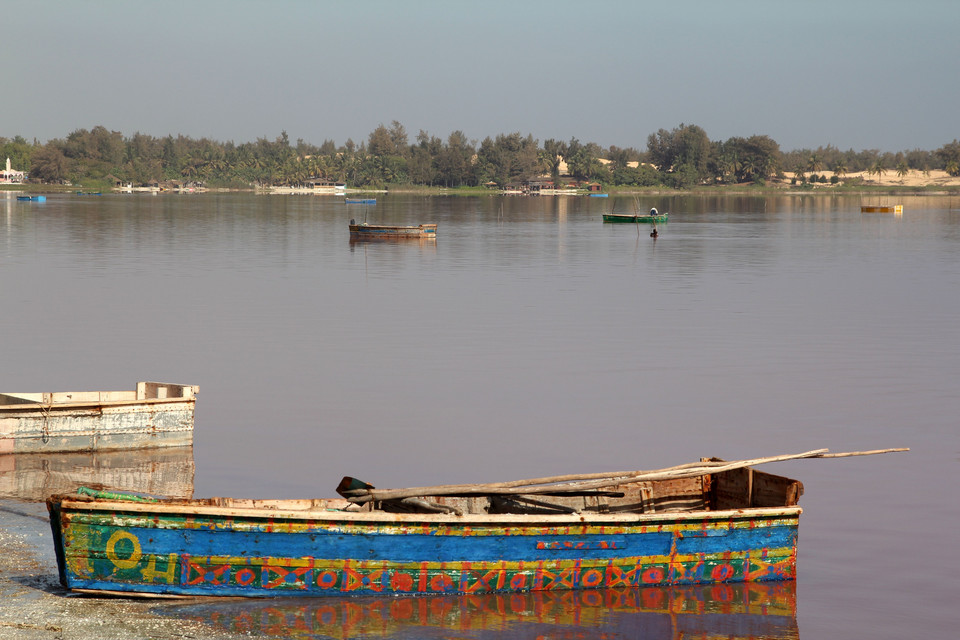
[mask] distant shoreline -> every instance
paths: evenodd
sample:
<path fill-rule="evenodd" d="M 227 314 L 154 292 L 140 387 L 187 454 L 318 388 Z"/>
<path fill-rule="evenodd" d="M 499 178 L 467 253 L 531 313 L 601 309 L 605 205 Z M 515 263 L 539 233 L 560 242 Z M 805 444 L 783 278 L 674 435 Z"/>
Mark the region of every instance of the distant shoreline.
<path fill-rule="evenodd" d="M 895 195 L 930 196 L 960 195 L 960 176 L 954 177 L 941 170 L 927 171 L 910 170 L 906 175 L 899 176 L 893 171 L 887 171 L 880 176 L 864 171 L 837 176 L 839 184 L 831 184 L 834 173 L 830 171 L 819 172 L 825 181 L 792 184 L 796 175 L 788 172 L 782 181 L 770 181 L 765 184 L 715 185 L 700 185 L 686 189 L 677 189 L 661 186 L 641 187 L 621 186 L 607 187 L 603 192 L 612 195 L 769 195 L 778 194 L 819 195 Z M 348 193 L 412 194 L 435 195 L 491 196 L 505 195 L 500 190 L 477 187 L 444 188 L 408 185 L 391 185 L 384 189 L 347 188 Z M 72 193 L 84 189 L 84 185 L 64 185 L 15 183 L 0 185 L 0 192 L 53 193 Z M 209 193 L 264 193 L 268 195 L 321 195 L 339 197 L 333 194 L 293 193 L 272 194 L 261 188 L 227 188 L 207 187 L 199 191 Z M 587 194 L 572 195 L 549 195 L 541 197 L 583 197 Z M 123 193 L 122 189 L 103 189 L 103 193 Z"/>

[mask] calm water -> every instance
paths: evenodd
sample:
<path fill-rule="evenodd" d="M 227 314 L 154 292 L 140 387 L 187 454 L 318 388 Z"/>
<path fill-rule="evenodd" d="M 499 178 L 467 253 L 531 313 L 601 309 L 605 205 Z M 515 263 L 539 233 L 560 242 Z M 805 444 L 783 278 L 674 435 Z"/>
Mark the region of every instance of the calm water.
<path fill-rule="evenodd" d="M 46 203 L 26 203 L 0 192 L 0 389 L 7 391 L 123 389 L 142 379 L 199 384 L 194 455 L 196 496 L 329 497 L 341 476 L 350 474 L 382 487 L 512 479 L 576 472 L 664 467 L 710 456 L 738 459 L 828 447 L 834 451 L 910 446 L 910 454 L 783 463 L 765 468 L 805 482 L 796 592 L 796 625 L 802 638 L 950 636 L 955 632 L 960 567 L 954 550 L 960 517 L 960 479 L 960 198 L 900 198 L 905 214 L 860 214 L 858 197 L 644 197 L 639 204 L 672 214 L 655 241 L 644 226 L 602 224 L 602 211 L 633 211 L 634 198 L 539 198 L 379 196 L 376 206 L 346 205 L 334 197 L 226 195 L 50 195 Z M 380 223 L 439 222 L 436 243 L 350 244 L 346 227 L 350 218 Z M 615 626 L 600 627 L 612 637 L 630 636 Z"/>

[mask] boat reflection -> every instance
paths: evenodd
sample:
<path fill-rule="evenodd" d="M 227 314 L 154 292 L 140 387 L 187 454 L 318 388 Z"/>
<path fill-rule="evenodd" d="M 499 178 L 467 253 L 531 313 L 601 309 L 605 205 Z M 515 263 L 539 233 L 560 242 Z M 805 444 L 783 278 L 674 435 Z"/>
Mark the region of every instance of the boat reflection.
<path fill-rule="evenodd" d="M 588 639 L 641 638 L 645 640 L 690 638 L 771 639 L 798 639 L 795 581 L 777 583 L 727 584 L 681 588 L 643 588 L 422 597 L 333 598 L 272 600 L 221 600 L 199 604 L 162 605 L 155 609 L 156 613 L 203 622 L 217 631 L 260 637 L 324 639 L 374 638 L 400 640 L 452 638 L 481 640 L 506 636 L 516 640 L 551 638 Z"/>
<path fill-rule="evenodd" d="M 351 237 L 349 240 L 350 247 L 353 248 L 359 245 L 376 245 L 380 244 L 401 245 L 436 248 L 437 240 L 436 236 L 417 237 L 389 236 L 381 237 L 373 236 L 371 237 L 363 236 L 361 237 Z"/>
<path fill-rule="evenodd" d="M 157 449 L 75 453 L 32 453 L 0 455 L 0 498 L 13 498 L 30 501 L 42 501 L 52 494 L 75 492 L 80 485 L 107 490 L 119 490 L 181 498 L 193 497 L 195 468 L 192 446 Z"/>

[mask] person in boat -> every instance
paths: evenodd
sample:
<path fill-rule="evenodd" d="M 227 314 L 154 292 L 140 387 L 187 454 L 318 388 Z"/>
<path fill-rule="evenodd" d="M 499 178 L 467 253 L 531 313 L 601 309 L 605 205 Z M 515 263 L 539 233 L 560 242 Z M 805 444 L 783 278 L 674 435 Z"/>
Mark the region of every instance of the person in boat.
<path fill-rule="evenodd" d="M 657 216 L 658 214 L 658 212 L 656 208 L 654 207 L 655 208 L 651 208 L 650 213 L 651 216 Z"/>

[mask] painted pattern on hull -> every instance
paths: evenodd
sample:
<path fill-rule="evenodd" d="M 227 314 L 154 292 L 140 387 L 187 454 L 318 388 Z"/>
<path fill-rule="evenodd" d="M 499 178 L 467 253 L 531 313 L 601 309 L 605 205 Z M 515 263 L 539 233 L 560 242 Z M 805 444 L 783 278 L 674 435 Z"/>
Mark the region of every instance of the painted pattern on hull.
<path fill-rule="evenodd" d="M 758 518 L 687 522 L 680 524 L 558 527 L 540 526 L 401 526 L 394 523 L 354 523 L 299 521 L 122 516 L 124 527 L 115 527 L 119 513 L 67 514 L 64 530 L 66 580 L 73 589 L 140 590 L 144 587 L 165 593 L 272 596 L 284 591 L 291 595 L 325 595 L 395 593 L 431 594 L 574 589 L 626 586 L 693 584 L 794 579 L 798 517 Z M 71 549 L 89 550 L 72 556 Z"/>

